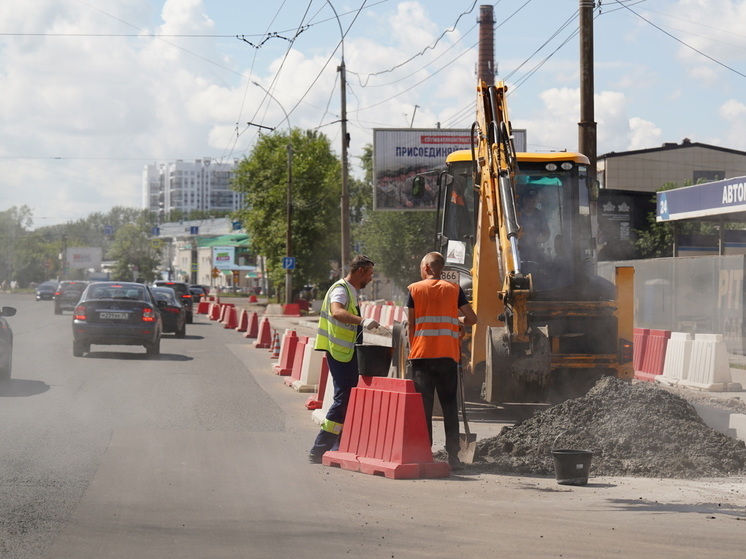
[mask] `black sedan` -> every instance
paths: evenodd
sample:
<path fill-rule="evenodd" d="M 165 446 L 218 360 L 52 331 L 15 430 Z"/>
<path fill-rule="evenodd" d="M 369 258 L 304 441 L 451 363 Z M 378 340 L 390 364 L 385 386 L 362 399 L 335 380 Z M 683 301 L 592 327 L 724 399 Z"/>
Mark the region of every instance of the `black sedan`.
<path fill-rule="evenodd" d="M 45 281 L 36 287 L 35 291 L 35 295 L 36 301 L 43 300 L 52 300 L 57 288 L 58 282 L 54 281 Z"/>
<path fill-rule="evenodd" d="M 162 319 L 163 333 L 175 333 L 176 338 L 184 338 L 186 331 L 186 310 L 179 300 L 174 290 L 170 288 L 162 287 L 152 287 L 151 291 L 156 300 Z"/>
<path fill-rule="evenodd" d="M 159 355 L 162 329 L 162 320 L 156 300 L 148 287 L 140 283 L 128 282 L 96 282 L 88 285 L 74 311 L 72 326 L 73 334 L 73 355 L 78 357 L 90 351 L 91 345 L 143 345 L 149 357 Z"/>
<path fill-rule="evenodd" d="M 13 332 L 5 318 L 16 315 L 15 307 L 3 306 L 0 312 L 0 381 L 11 378 L 12 365 L 13 343 Z"/>

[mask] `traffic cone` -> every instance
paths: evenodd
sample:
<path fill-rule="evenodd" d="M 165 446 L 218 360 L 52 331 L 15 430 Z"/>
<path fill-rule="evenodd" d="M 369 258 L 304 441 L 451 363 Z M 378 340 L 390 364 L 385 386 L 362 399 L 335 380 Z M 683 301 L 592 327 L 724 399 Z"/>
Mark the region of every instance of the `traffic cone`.
<path fill-rule="evenodd" d="M 271 355 L 270 358 L 273 359 L 278 359 L 280 355 L 280 342 L 279 335 L 277 330 L 273 330 L 273 337 L 272 344 L 270 348 Z"/>

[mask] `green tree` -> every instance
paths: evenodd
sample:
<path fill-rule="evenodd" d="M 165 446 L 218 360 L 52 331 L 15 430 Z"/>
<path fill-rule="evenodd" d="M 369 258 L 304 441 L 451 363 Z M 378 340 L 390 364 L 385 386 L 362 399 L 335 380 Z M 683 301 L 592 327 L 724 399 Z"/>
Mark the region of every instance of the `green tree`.
<path fill-rule="evenodd" d="M 156 278 L 156 270 L 160 263 L 160 250 L 152 247 L 150 237 L 137 224 L 127 224 L 117 229 L 110 253 L 111 258 L 117 262 L 112 273 L 112 279 L 120 281 L 130 281 L 141 278 L 151 282 Z"/>
<path fill-rule="evenodd" d="M 46 272 L 44 266 L 46 260 L 55 256 L 54 247 L 45 246 L 43 237 L 29 230 L 33 222 L 33 214 L 31 208 L 25 205 L 20 207 L 14 206 L 7 210 L 0 212 L 0 281 L 17 281 L 21 286 L 25 286 L 32 281 L 40 281 L 45 278 Z"/>
<path fill-rule="evenodd" d="M 252 252 L 266 257 L 269 276 L 276 286 L 284 285 L 285 272 L 282 268 L 282 257 L 286 256 L 288 160 L 288 145 L 292 145 L 292 254 L 296 259 L 296 267 L 293 273 L 293 287 L 295 293 L 306 284 L 319 284 L 328 277 L 329 261 L 339 258 L 340 217 L 339 213 L 340 179 L 340 163 L 332 151 L 327 137 L 319 132 L 293 129 L 289 133 L 276 132 L 261 137 L 250 155 L 237 166 L 234 177 L 234 189 L 245 194 L 246 208 L 236 213 L 235 217 L 241 221 L 250 238 Z"/>
<path fill-rule="evenodd" d="M 644 230 L 637 230 L 638 239 L 634 242 L 640 258 L 656 258 L 673 256 L 674 230 L 674 224 L 670 222 L 657 222 L 655 212 L 650 212 L 647 217 L 648 227 Z M 698 221 L 681 221 L 676 226 L 676 235 L 710 235 L 715 233 L 714 225 Z M 675 183 L 666 183 L 657 192 L 661 192 L 682 187 Z M 682 186 L 691 186 L 692 182 L 687 182 Z"/>
<path fill-rule="evenodd" d="M 360 162 L 365 172 L 364 181 L 355 181 L 351 187 L 352 236 L 354 241 L 376 264 L 376 270 L 388 278 L 400 289 L 405 290 L 407 285 L 420 279 L 419 272 L 419 265 L 422 258 L 427 252 L 433 250 L 435 234 L 435 216 L 433 211 L 373 211 L 373 146 L 367 145 Z"/>

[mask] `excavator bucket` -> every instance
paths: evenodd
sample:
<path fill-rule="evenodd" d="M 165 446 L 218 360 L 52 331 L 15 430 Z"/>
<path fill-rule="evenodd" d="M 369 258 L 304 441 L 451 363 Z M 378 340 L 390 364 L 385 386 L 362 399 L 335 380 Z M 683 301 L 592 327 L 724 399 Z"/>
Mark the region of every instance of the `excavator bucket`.
<path fill-rule="evenodd" d="M 511 334 L 506 327 L 489 327 L 486 333 L 486 371 L 482 397 L 489 403 L 542 402 L 546 400 L 549 384 L 551 365 L 551 356 L 549 340 L 545 328 L 531 329 L 528 343 L 515 343 L 511 341 Z"/>

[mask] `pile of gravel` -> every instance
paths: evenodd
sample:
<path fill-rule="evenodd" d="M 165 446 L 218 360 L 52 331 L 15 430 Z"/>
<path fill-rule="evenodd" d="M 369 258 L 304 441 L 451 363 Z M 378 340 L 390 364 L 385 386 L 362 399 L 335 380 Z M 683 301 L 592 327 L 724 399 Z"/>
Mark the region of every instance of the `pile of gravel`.
<path fill-rule="evenodd" d="M 551 449 L 590 450 L 594 452 L 590 472 L 591 476 L 633 476 L 671 478 L 717 477 L 746 474 L 746 443 L 730 438 L 706 426 L 691 404 L 680 396 L 647 383 L 632 383 L 605 376 L 585 396 L 554 406 L 512 427 L 505 427 L 498 436 L 478 441 L 474 464 L 468 468 L 473 472 L 554 475 L 554 464 Z"/>

